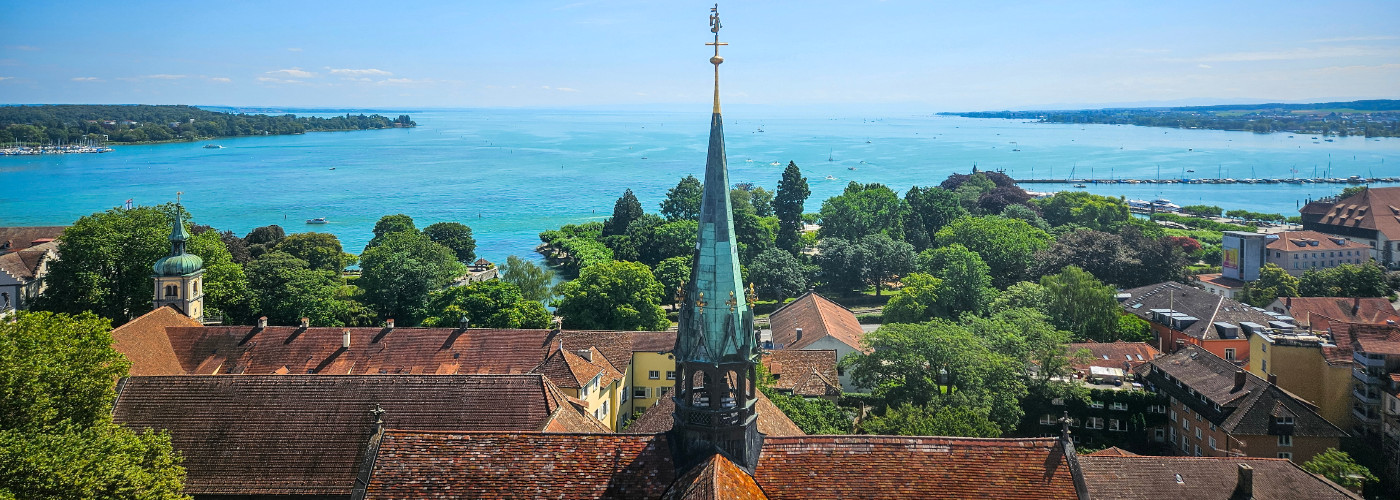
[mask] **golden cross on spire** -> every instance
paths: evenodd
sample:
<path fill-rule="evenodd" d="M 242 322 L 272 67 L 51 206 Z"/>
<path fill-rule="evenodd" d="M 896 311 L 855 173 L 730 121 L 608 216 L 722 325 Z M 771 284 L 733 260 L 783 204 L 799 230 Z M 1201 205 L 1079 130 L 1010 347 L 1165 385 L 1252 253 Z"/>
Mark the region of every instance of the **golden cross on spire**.
<path fill-rule="evenodd" d="M 723 58 L 719 54 L 719 47 L 728 44 L 719 41 L 719 32 L 722 26 L 717 11 L 717 4 L 711 9 L 710 22 L 711 30 L 715 37 L 714 42 L 705 45 L 715 47 L 715 53 L 709 61 L 715 66 L 715 75 L 714 96 L 713 113 L 717 114 L 720 113 L 719 95 L 719 75 L 718 71 L 719 65 L 723 62 Z"/>

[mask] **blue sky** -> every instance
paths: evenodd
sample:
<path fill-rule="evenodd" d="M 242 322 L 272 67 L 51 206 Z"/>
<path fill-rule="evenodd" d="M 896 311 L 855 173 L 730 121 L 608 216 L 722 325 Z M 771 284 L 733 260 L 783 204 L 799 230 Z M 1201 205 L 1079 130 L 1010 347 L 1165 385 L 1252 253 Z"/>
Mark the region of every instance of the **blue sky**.
<path fill-rule="evenodd" d="M 0 103 L 131 103 L 257 106 L 404 107 L 651 107 L 690 109 L 709 100 L 708 3 L 674 1 L 338 2 L 164 2 L 136 0 L 117 2 L 0 2 Z M 1400 1 L 1306 1 L 1042 2 L 839 1 L 731 2 L 720 5 L 725 39 L 722 94 L 726 103 L 802 108 L 891 109 L 925 111 L 1069 107 L 1115 104 L 1192 103 L 1400 98 Z"/>

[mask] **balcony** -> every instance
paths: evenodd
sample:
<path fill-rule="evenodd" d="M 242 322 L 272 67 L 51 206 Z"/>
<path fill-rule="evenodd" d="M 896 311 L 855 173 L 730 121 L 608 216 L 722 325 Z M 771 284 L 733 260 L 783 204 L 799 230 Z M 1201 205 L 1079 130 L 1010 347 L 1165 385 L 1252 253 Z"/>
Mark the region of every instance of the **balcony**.
<path fill-rule="evenodd" d="M 1368 385 L 1379 385 L 1381 382 L 1379 377 L 1368 374 L 1363 368 L 1353 368 L 1353 377 Z"/>
<path fill-rule="evenodd" d="M 1376 393 L 1369 395 L 1361 390 L 1361 388 L 1354 386 L 1352 393 L 1354 397 L 1364 403 L 1371 405 L 1377 405 L 1381 402 L 1379 393 Z"/>
<path fill-rule="evenodd" d="M 1357 351 L 1353 353 L 1353 358 L 1354 362 L 1361 366 L 1370 367 L 1384 368 L 1386 361 L 1385 356 L 1378 359 L 1373 359 L 1368 357 L 1362 352 Z"/>
<path fill-rule="evenodd" d="M 1378 424 L 1380 421 L 1380 414 L 1373 409 L 1364 408 L 1359 406 L 1353 406 L 1352 412 L 1357 421 L 1368 426 Z"/>

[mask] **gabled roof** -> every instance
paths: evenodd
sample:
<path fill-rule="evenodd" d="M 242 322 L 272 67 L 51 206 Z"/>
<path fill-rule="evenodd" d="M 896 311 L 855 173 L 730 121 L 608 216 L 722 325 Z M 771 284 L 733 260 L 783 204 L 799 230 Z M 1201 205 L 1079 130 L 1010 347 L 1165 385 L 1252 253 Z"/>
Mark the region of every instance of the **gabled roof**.
<path fill-rule="evenodd" d="M 1333 325 L 1333 332 L 1337 335 L 1339 345 L 1345 339 L 1349 340 L 1353 349 L 1368 353 L 1400 355 L 1400 326 L 1394 325 L 1368 325 L 1343 323 L 1338 325 Z"/>
<path fill-rule="evenodd" d="M 837 369 L 837 354 L 835 350 L 797 350 L 785 349 L 772 351 L 764 354 L 762 362 L 774 379 L 771 385 L 774 389 L 790 392 L 797 395 L 813 397 L 834 397 L 842 395 Z"/>
<path fill-rule="evenodd" d="M 613 368 L 598 350 L 590 347 L 584 351 L 592 360 L 565 349 L 554 349 L 532 372 L 545 374 L 560 388 L 579 389 L 599 376 L 599 386 L 606 386 L 612 382 L 624 378 L 622 374 Z"/>
<path fill-rule="evenodd" d="M 768 498 L 752 476 L 729 460 L 718 454 L 714 454 L 701 463 L 693 467 L 674 482 L 662 498 L 666 500 L 711 500 L 715 499 L 738 500 L 767 500 Z"/>
<path fill-rule="evenodd" d="M 1139 456 L 1139 455 L 1114 446 L 1080 456 Z"/>
<path fill-rule="evenodd" d="M 756 423 L 759 432 L 769 436 L 797 436 L 806 434 L 760 391 L 755 402 Z M 673 417 L 675 402 L 671 397 L 665 396 L 629 425 L 624 431 L 630 433 L 659 433 L 669 431 L 674 424 Z"/>
<path fill-rule="evenodd" d="M 1268 306 L 1270 310 L 1286 314 L 1296 319 L 1299 325 L 1316 330 L 1326 330 L 1335 322 L 1348 323 L 1385 324 L 1387 320 L 1400 321 L 1400 316 L 1388 299 L 1379 297 L 1367 298 L 1335 297 L 1281 297 Z"/>
<path fill-rule="evenodd" d="M 1189 336 L 1204 340 L 1217 340 L 1222 338 L 1214 323 L 1227 323 L 1237 326 L 1243 322 L 1251 322 L 1266 326 L 1276 319 L 1246 304 L 1177 282 L 1164 282 L 1122 291 L 1129 297 L 1119 302 L 1125 311 L 1152 322 L 1152 309 L 1164 310 L 1168 309 L 1197 318 L 1181 332 Z"/>
<path fill-rule="evenodd" d="M 16 227 L 0 227 L 0 254 L 9 253 L 29 248 L 38 244 L 58 239 L 68 226 L 18 226 Z"/>
<path fill-rule="evenodd" d="M 1333 202 L 1313 202 L 1303 207 L 1300 211 L 1305 227 L 1325 232 L 1329 229 L 1336 228 L 1343 230 L 1358 229 L 1378 231 L 1386 235 L 1387 239 L 1392 240 L 1400 239 L 1400 187 L 1387 187 L 1385 188 L 1368 188 L 1352 196 Z"/>
<path fill-rule="evenodd" d="M 14 252 L 0 252 L 0 271 L 13 277 L 16 282 L 27 283 L 39 277 L 39 268 L 43 261 L 51 255 L 57 255 L 58 243 L 50 241 Z"/>
<path fill-rule="evenodd" d="M 1239 465 L 1244 464 L 1252 468 L 1253 500 L 1328 499 L 1358 499 L 1362 498 L 1323 478 L 1309 473 L 1287 459 L 1241 457 L 1116 456 L 1096 453 L 1078 458 L 1091 497 L 1096 499 L 1151 500 L 1170 498 L 1198 500 L 1231 500 L 1239 478 Z"/>
<path fill-rule="evenodd" d="M 677 332 L 671 331 L 665 332 L 632 332 L 631 339 L 631 350 L 634 352 L 651 352 L 662 353 L 669 352 L 674 348 Z"/>
<path fill-rule="evenodd" d="M 830 337 L 855 349 L 864 351 L 860 343 L 865 334 L 854 314 L 848 309 L 813 292 L 808 292 L 771 313 L 769 319 L 773 345 L 785 349 L 803 349 L 822 338 Z M 803 330 L 802 338 L 798 340 L 796 332 L 799 328 Z"/>
<path fill-rule="evenodd" d="M 1347 437 L 1346 433 L 1316 413 L 1314 404 L 1304 401 L 1255 375 L 1244 371 L 1231 362 L 1220 358 L 1200 346 L 1188 345 L 1176 353 L 1160 357 L 1144 366 L 1138 368 L 1137 372 L 1160 391 L 1183 403 L 1229 433 L 1237 435 L 1262 435 L 1283 433 L 1273 427 L 1275 414 L 1282 411 L 1294 416 L 1294 425 L 1289 433 L 1296 436 L 1335 437 Z M 1235 384 L 1237 373 L 1243 373 L 1244 383 L 1239 386 Z"/>
<path fill-rule="evenodd" d="M 723 495 L 726 487 L 747 487 L 739 493 L 759 494 L 724 464 L 699 465 L 691 471 L 702 484 L 704 475 L 714 479 L 713 486 L 695 485 L 695 481 L 677 481 L 671 439 L 667 434 L 633 434 L 597 435 L 516 433 L 468 433 L 389 431 L 381 443 L 367 491 L 368 499 L 409 498 L 486 498 L 509 497 L 586 499 L 595 498 L 660 499 L 669 485 L 678 485 L 681 493 L 697 494 L 686 498 L 734 498 Z M 851 435 L 836 436 L 766 437 L 752 480 L 771 499 L 920 498 L 1079 499 L 1064 450 L 1054 438 L 996 439 Z"/>
<path fill-rule="evenodd" d="M 1069 344 L 1067 352 L 1072 357 L 1082 350 L 1087 350 L 1089 354 L 1088 363 L 1081 365 L 1077 364 L 1073 367 L 1078 371 L 1087 371 L 1089 366 L 1096 366 L 1123 369 L 1126 362 L 1129 371 L 1134 368 L 1161 355 L 1160 351 L 1145 342 L 1125 342 L 1120 340 L 1112 343 L 1086 342 Z"/>
<path fill-rule="evenodd" d="M 187 373 L 180 363 L 165 332 L 167 327 L 201 327 L 200 323 L 180 312 L 171 305 L 157 308 L 112 330 L 114 349 L 126 356 L 131 362 L 129 374 L 135 376 L 166 375 L 182 375 Z"/>
<path fill-rule="evenodd" d="M 134 429 L 168 429 L 173 447 L 182 454 L 187 472 L 186 493 L 197 495 L 349 495 L 375 426 L 374 407 L 383 408 L 382 420 L 387 428 L 534 431 L 563 427 L 570 432 L 608 432 L 601 424 L 586 424 L 591 418 L 572 419 L 579 411 L 542 375 L 374 376 L 304 376 L 248 375 L 232 377 L 198 376 L 130 377 L 121 384 L 113 415 L 116 422 Z"/>
<path fill-rule="evenodd" d="M 1359 249 L 1368 248 L 1364 245 L 1347 240 L 1343 238 L 1310 230 L 1303 231 L 1286 231 L 1270 234 L 1266 246 L 1268 250 L 1289 251 L 1317 251 Z"/>

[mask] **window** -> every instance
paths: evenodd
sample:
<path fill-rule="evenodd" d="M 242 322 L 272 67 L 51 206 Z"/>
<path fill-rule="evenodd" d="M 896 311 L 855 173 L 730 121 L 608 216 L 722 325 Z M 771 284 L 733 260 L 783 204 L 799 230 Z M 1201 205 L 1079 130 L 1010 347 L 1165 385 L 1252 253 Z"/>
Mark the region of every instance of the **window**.
<path fill-rule="evenodd" d="M 178 296 L 178 287 L 175 285 L 167 285 L 165 288 L 165 297 L 174 297 Z"/>
<path fill-rule="evenodd" d="M 1184 451 L 1190 450 L 1189 449 L 1186 435 L 1182 435 L 1181 438 L 1181 449 Z"/>
<path fill-rule="evenodd" d="M 1216 441 L 1214 437 L 1209 437 L 1208 440 L 1209 448 L 1213 450 L 1217 449 L 1216 445 Z"/>
<path fill-rule="evenodd" d="M 1111 406 L 1112 410 L 1122 411 L 1126 411 L 1128 409 L 1126 403 L 1120 402 L 1114 402 Z"/>
<path fill-rule="evenodd" d="M 1275 423 L 1279 425 L 1294 425 L 1294 418 L 1291 416 L 1276 416 L 1275 419 Z"/>
<path fill-rule="evenodd" d="M 1088 424 L 1085 428 L 1094 429 L 1102 429 L 1104 425 L 1104 419 L 1097 417 L 1089 417 Z"/>
<path fill-rule="evenodd" d="M 1267 367 L 1267 360 L 1262 360 L 1261 363 L 1261 367 L 1264 372 L 1267 373 L 1268 368 Z M 1264 349 L 1265 351 L 1268 349 Z"/>
<path fill-rule="evenodd" d="M 1182 419 L 1181 422 L 1183 430 L 1190 431 L 1191 427 L 1189 420 L 1186 419 Z"/>
<path fill-rule="evenodd" d="M 1214 423 L 1210 424 L 1210 430 L 1212 431 L 1216 431 L 1217 429 L 1217 427 Z"/>
<path fill-rule="evenodd" d="M 1154 440 L 1159 442 L 1164 439 L 1164 432 L 1162 428 L 1154 429 Z"/>
<path fill-rule="evenodd" d="M 629 395 L 627 391 L 621 391 L 620 398 L 620 404 L 622 403 L 626 403 L 629 397 Z"/>
<path fill-rule="evenodd" d="M 1232 361 L 1236 359 L 1236 348 L 1226 348 L 1224 352 L 1225 352 L 1225 359 Z"/>
<path fill-rule="evenodd" d="M 1169 413 L 1169 419 L 1173 421 L 1177 421 L 1177 415 L 1175 410 L 1171 410 Z"/>
<path fill-rule="evenodd" d="M 1127 430 L 1126 426 L 1123 420 L 1117 419 L 1109 419 L 1108 430 L 1113 431 L 1122 432 Z"/>
<path fill-rule="evenodd" d="M 1292 435 L 1278 435 L 1278 446 L 1283 447 L 1287 447 L 1292 446 Z"/>
<path fill-rule="evenodd" d="M 1277 458 L 1292 460 L 1292 453 L 1290 452 L 1281 452 L 1277 453 Z"/>
<path fill-rule="evenodd" d="M 1202 438 L 1202 434 L 1201 429 L 1199 426 L 1195 428 L 1195 436 L 1198 440 Z"/>
<path fill-rule="evenodd" d="M 669 380 L 675 380 L 676 378 L 676 372 L 671 370 L 668 370 L 666 374 L 666 379 Z"/>
<path fill-rule="evenodd" d="M 1198 445 L 1194 445 L 1194 456 L 1198 456 L 1197 457 L 1201 456 L 1200 446 Z"/>
<path fill-rule="evenodd" d="M 1051 414 L 1043 414 L 1040 418 L 1039 423 L 1043 425 L 1053 425 L 1057 424 L 1057 420 L 1055 416 Z"/>
<path fill-rule="evenodd" d="M 1104 407 L 1104 403 L 1100 401 L 1095 401 L 1091 400 L 1089 403 L 1089 407 L 1095 409 L 1101 409 Z"/>
<path fill-rule="evenodd" d="M 634 398 L 639 399 L 645 399 L 650 397 L 650 388 L 646 387 L 634 387 L 632 394 Z"/>
<path fill-rule="evenodd" d="M 1154 413 L 1159 413 L 1163 414 L 1168 412 L 1165 405 L 1150 405 L 1147 411 Z"/>
<path fill-rule="evenodd" d="M 648 371 L 648 378 L 654 380 L 656 380 L 660 379 L 660 372 L 657 370 L 652 370 Z"/>

